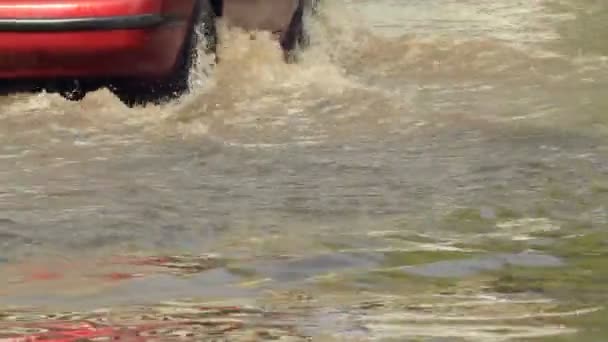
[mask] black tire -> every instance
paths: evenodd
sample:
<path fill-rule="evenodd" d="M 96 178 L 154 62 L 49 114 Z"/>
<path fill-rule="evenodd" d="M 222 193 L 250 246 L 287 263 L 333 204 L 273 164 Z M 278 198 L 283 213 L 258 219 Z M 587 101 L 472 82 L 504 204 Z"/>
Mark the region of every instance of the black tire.
<path fill-rule="evenodd" d="M 285 54 L 286 61 L 289 63 L 297 61 L 297 53 L 299 49 L 306 48 L 310 45 L 311 40 L 310 35 L 305 24 L 305 18 L 308 16 L 313 16 L 317 14 L 320 0 L 300 0 L 298 7 L 291 21 L 289 26 L 281 40 L 281 45 Z"/>
<path fill-rule="evenodd" d="M 74 87 L 70 88 L 65 88 L 61 89 L 58 91 L 60 95 L 61 96 L 65 99 L 72 102 L 78 102 L 84 99 L 86 96 L 88 92 L 86 89 L 78 85 L 74 85 Z"/>
<path fill-rule="evenodd" d="M 86 97 L 88 93 L 93 92 L 103 87 L 103 83 L 99 81 L 91 80 L 67 79 L 69 80 L 56 81 L 47 86 L 45 90 L 52 92 L 56 92 L 66 100 L 74 102 L 78 102 L 82 100 Z"/>
<path fill-rule="evenodd" d="M 190 80 L 191 70 L 195 68 L 198 60 L 199 47 L 201 40 L 205 39 L 206 45 L 203 50 L 208 55 L 216 52 L 217 43 L 216 16 L 209 0 L 197 0 L 195 5 L 192 23 L 182 47 L 175 69 L 169 77 L 163 79 L 139 81 L 127 80 L 112 82 L 108 87 L 127 107 L 145 106 L 150 104 L 158 105 L 175 100 L 190 92 Z"/>

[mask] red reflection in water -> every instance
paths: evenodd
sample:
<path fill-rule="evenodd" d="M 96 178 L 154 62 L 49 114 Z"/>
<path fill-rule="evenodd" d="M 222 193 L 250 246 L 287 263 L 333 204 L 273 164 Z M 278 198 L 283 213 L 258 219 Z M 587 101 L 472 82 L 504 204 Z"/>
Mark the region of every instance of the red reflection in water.
<path fill-rule="evenodd" d="M 109 260 L 95 262 L 94 268 L 98 268 L 99 272 L 92 274 L 87 274 L 86 269 L 92 267 L 88 267 L 76 264 L 75 265 L 49 266 L 43 269 L 39 266 L 32 270 L 26 269 L 32 265 L 23 265 L 20 273 L 22 274 L 20 282 L 46 282 L 57 281 L 74 278 L 102 280 L 108 282 L 116 282 L 128 280 L 145 276 L 145 274 L 158 272 L 164 269 L 178 275 L 183 275 L 202 272 L 219 266 L 220 265 L 216 259 L 211 258 L 204 256 L 195 257 L 165 256 L 150 256 L 148 257 L 114 257 Z M 145 268 L 144 273 L 106 270 L 103 268 L 110 268 L 115 266 L 125 266 L 130 267 Z M 55 271 L 58 269 L 65 269 L 65 272 Z M 79 273 L 81 267 L 83 272 Z M 54 268 L 51 272 L 50 268 Z"/>
<path fill-rule="evenodd" d="M 61 274 L 56 272 L 42 271 L 37 271 L 39 272 L 34 272 L 28 275 L 25 279 L 27 281 L 43 281 L 56 280 L 62 278 Z"/>
<path fill-rule="evenodd" d="M 42 318 L 34 312 L 16 312 L 18 319 L 8 319 L 0 314 L 0 342 L 43 342 L 124 341 L 142 342 L 164 340 L 182 340 L 189 337 L 220 337 L 251 330 L 257 331 L 274 331 L 284 336 L 299 336 L 294 332 L 293 319 L 284 313 L 269 312 L 260 309 L 235 306 L 223 306 L 213 307 L 199 304 L 188 305 L 187 310 L 180 306 L 163 307 L 160 311 L 153 305 L 134 312 L 130 312 L 113 322 L 108 322 L 108 317 L 103 312 L 74 313 L 74 319 L 49 315 Z M 154 257 L 118 257 L 102 262 L 94 274 L 82 274 L 72 268 L 65 268 L 65 273 L 41 269 L 30 270 L 22 279 L 26 281 L 60 282 L 71 277 L 75 273 L 77 278 L 108 282 L 119 282 L 145 276 L 150 273 L 169 271 L 173 274 L 184 275 L 202 272 L 217 267 L 222 267 L 221 260 L 205 256 L 158 256 Z M 133 273 L 110 269 L 117 265 L 135 266 L 142 273 Z M 105 265 L 111 268 L 104 270 Z"/>
<path fill-rule="evenodd" d="M 194 336 L 194 331 L 197 326 L 203 328 L 212 335 L 222 334 L 243 328 L 243 323 L 235 320 L 229 320 L 209 321 L 205 322 L 199 321 L 182 320 L 176 321 L 144 323 L 128 327 L 124 326 L 97 326 L 91 323 L 79 323 L 57 322 L 40 323 L 24 325 L 20 327 L 43 332 L 0 338 L 0 342 L 78 342 L 98 340 L 101 341 L 119 341 L 144 342 L 154 339 L 156 340 L 163 335 L 163 329 L 169 332 L 181 329 L 186 330 L 193 330 L 187 335 Z M 233 313 L 242 310 L 237 307 L 227 307 L 220 310 Z M 214 308 L 217 310 L 221 308 Z"/>
<path fill-rule="evenodd" d="M 100 277 L 103 279 L 109 281 L 117 281 L 128 280 L 140 277 L 144 275 L 128 273 L 116 272 L 111 272 L 113 273 L 104 274 Z"/>
<path fill-rule="evenodd" d="M 44 332 L 17 337 L 12 337 L 0 339 L 0 342 L 36 342 L 40 341 L 53 342 L 74 342 L 97 338 L 107 338 L 116 339 L 129 338 L 129 341 L 145 341 L 145 339 L 138 337 L 136 331 L 121 331 L 124 329 L 117 329 L 109 327 L 97 327 L 88 323 L 57 323 L 51 323 L 32 325 L 29 327 L 38 330 L 44 330 Z"/>

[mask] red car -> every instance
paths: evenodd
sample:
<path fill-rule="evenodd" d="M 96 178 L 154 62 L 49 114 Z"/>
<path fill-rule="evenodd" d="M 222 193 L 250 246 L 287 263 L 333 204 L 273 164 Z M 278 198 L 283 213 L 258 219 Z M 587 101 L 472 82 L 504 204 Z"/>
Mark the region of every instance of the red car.
<path fill-rule="evenodd" d="M 207 52 L 214 52 L 217 42 L 215 19 L 222 16 L 231 24 L 247 29 L 268 30 L 277 34 L 287 55 L 301 43 L 306 43 L 302 17 L 316 6 L 316 0 L 0 0 L 0 92 L 37 91 L 57 92 L 69 100 L 81 100 L 89 92 L 106 86 L 128 106 L 158 104 L 175 99 L 188 92 L 190 71 L 196 60 L 199 43 L 205 38 Z"/>

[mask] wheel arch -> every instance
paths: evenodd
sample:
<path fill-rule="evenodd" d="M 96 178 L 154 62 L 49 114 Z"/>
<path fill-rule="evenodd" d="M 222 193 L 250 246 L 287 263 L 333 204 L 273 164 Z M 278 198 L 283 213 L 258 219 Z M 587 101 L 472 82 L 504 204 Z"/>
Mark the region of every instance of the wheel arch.
<path fill-rule="evenodd" d="M 209 0 L 214 13 L 216 17 L 221 17 L 223 14 L 224 4 L 224 0 Z"/>

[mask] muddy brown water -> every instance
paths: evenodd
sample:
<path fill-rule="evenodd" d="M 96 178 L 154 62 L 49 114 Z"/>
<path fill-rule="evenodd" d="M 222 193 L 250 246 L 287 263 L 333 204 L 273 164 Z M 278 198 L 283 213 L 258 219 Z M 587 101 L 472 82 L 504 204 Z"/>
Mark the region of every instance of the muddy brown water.
<path fill-rule="evenodd" d="M 298 65 L 284 65 L 277 45 L 268 36 L 223 29 L 222 64 L 198 70 L 195 91 L 180 102 L 161 107 L 127 110 L 105 90 L 92 94 L 81 103 L 68 103 L 54 95 L 17 95 L 0 98 L 0 341 L 18 341 L 34 336 L 76 341 L 75 335 L 129 341 L 224 340 L 405 341 L 495 341 L 499 340 L 596 341 L 608 338 L 605 285 L 608 274 L 608 115 L 608 5 L 590 0 L 505 1 L 399 0 L 326 1 L 319 18 L 310 23 L 314 41 Z"/>

